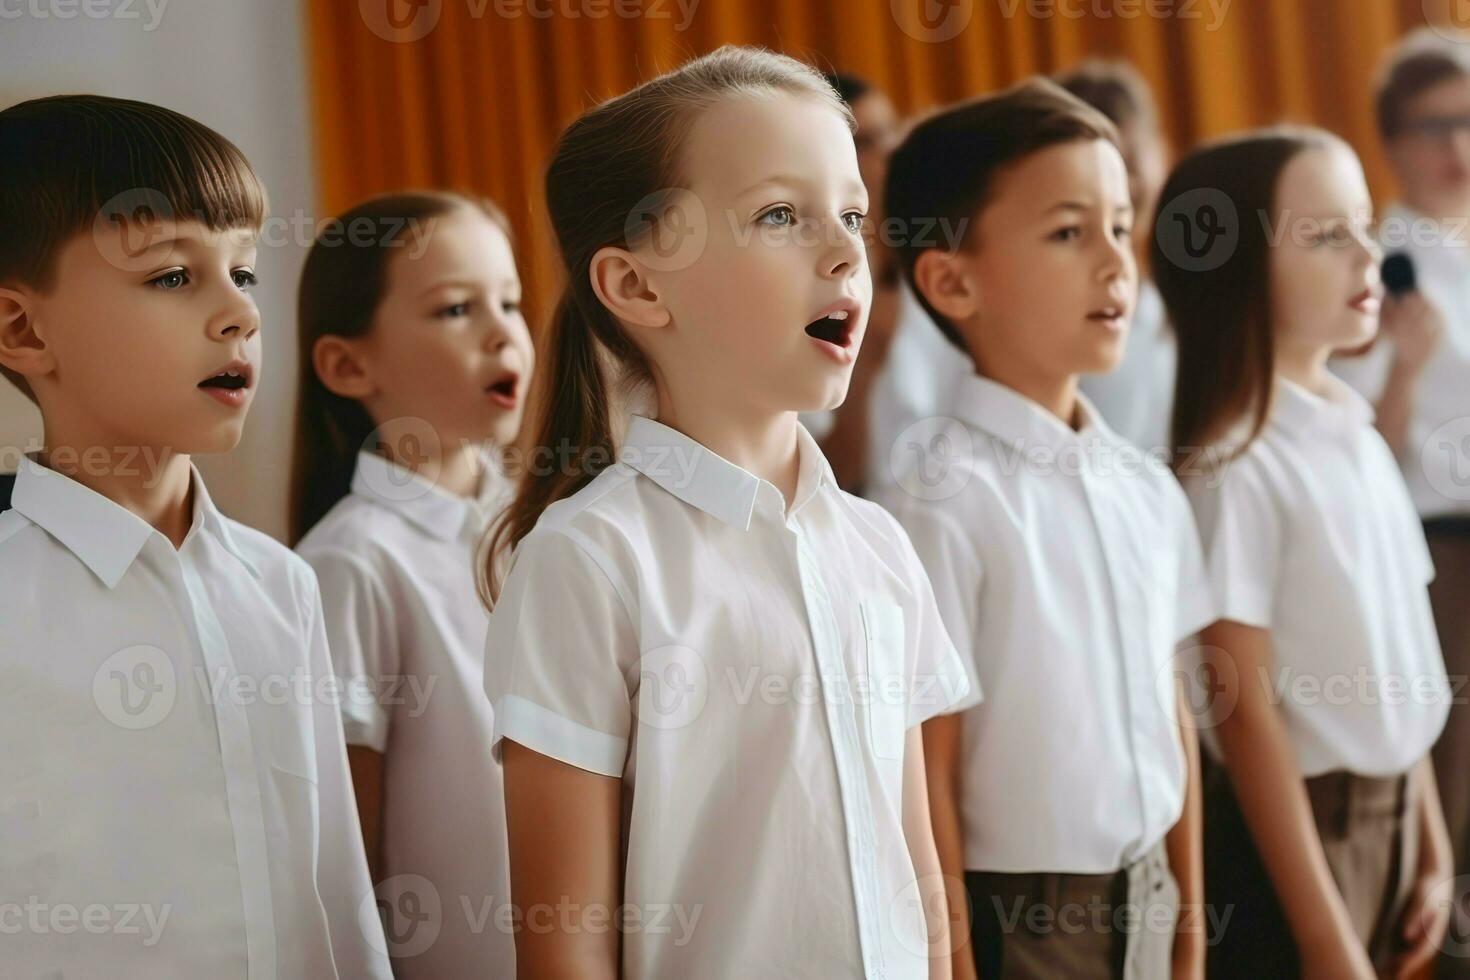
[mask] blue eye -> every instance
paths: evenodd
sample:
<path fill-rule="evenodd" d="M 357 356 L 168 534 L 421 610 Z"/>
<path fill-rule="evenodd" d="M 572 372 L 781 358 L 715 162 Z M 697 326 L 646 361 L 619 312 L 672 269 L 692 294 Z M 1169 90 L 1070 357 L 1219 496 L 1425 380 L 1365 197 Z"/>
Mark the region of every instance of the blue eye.
<path fill-rule="evenodd" d="M 166 291 L 173 291 L 181 288 L 188 283 L 187 273 L 183 270 L 171 270 L 156 277 L 148 283 L 156 288 Z"/>
<path fill-rule="evenodd" d="M 793 224 L 795 219 L 793 209 L 788 206 L 783 205 L 772 209 L 761 216 L 758 221 L 778 227 L 789 227 Z M 778 221 L 772 220 L 778 215 L 783 215 L 786 220 Z"/>

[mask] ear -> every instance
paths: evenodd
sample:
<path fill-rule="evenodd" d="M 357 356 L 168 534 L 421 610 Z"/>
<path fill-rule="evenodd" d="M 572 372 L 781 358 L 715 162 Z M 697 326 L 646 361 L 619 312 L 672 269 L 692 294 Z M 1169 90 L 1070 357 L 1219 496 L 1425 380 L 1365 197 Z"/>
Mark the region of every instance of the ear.
<path fill-rule="evenodd" d="M 315 373 L 329 391 L 341 397 L 361 400 L 373 396 L 378 391 L 369 359 L 364 356 L 359 345 L 349 339 L 334 335 L 324 335 L 316 340 L 312 348 L 312 362 Z"/>
<path fill-rule="evenodd" d="M 44 376 L 54 371 L 56 366 L 54 353 L 36 328 L 35 318 L 36 308 L 35 299 L 28 291 L 0 286 L 0 364 L 29 379 Z"/>
<path fill-rule="evenodd" d="M 631 251 L 615 246 L 605 246 L 597 251 L 590 262 L 589 273 L 592 287 L 598 298 L 609 311 L 622 322 L 638 327 L 657 328 L 668 326 L 671 316 L 650 279 L 649 271 Z"/>
<path fill-rule="evenodd" d="M 951 321 L 962 321 L 974 315 L 979 310 L 979 293 L 971 277 L 967 275 L 961 264 L 961 258 L 957 253 L 936 249 L 927 249 L 918 256 L 914 270 L 915 287 L 934 309 Z"/>

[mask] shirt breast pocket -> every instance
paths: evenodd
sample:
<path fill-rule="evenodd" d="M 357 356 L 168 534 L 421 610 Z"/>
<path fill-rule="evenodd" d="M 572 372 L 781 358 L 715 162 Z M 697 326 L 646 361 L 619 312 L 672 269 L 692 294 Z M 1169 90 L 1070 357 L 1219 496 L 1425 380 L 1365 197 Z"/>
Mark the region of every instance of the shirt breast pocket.
<path fill-rule="evenodd" d="M 902 759 L 906 732 L 907 680 L 905 666 L 905 638 L 903 609 L 887 598 L 866 598 L 861 605 L 864 632 L 868 694 L 867 701 L 870 745 L 876 758 L 888 760 Z"/>

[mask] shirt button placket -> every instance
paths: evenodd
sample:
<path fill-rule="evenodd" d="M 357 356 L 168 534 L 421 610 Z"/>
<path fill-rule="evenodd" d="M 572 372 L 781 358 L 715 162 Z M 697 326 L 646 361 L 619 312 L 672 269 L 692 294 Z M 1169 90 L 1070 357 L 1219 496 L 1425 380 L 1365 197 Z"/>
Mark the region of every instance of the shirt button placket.
<path fill-rule="evenodd" d="M 866 976 L 872 980 L 882 980 L 886 975 L 883 965 L 881 932 L 878 928 L 878 880 L 876 872 L 871 803 L 864 787 L 866 776 L 851 695 L 834 612 L 799 518 L 789 524 L 795 541 L 799 573 L 823 695 L 823 704 L 835 760 L 850 853 L 849 859 L 861 950 Z"/>

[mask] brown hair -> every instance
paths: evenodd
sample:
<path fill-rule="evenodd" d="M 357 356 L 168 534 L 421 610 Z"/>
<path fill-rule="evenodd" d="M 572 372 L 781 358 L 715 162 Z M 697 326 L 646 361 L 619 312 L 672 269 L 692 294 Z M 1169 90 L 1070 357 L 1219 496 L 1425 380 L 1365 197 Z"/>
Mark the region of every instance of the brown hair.
<path fill-rule="evenodd" d="M 1135 68 L 1125 60 L 1093 59 L 1086 60 L 1055 76 L 1056 83 L 1071 94 L 1101 112 L 1120 129 L 1137 122 L 1151 127 L 1157 124 L 1156 110 L 1152 96 L 1146 84 Z"/>
<path fill-rule="evenodd" d="M 391 259 L 402 251 L 405 233 L 417 222 L 428 221 L 463 208 L 478 209 L 510 235 L 510 225 L 503 212 L 491 201 L 446 192 L 414 191 L 371 197 L 323 226 L 307 255 L 298 290 L 298 398 L 291 478 L 289 540 L 293 546 L 349 491 L 358 453 L 366 447 L 377 426 L 360 401 L 330 392 L 315 371 L 313 350 L 323 336 L 358 337 L 368 334 L 385 293 Z"/>
<path fill-rule="evenodd" d="M 1420 28 L 1407 36 L 1390 51 L 1379 71 L 1374 93 L 1375 116 L 1380 136 L 1386 143 L 1400 135 L 1406 123 L 1406 106 L 1425 91 L 1447 80 L 1470 76 L 1470 52 L 1466 52 L 1465 45 L 1440 36 L 1428 28 Z"/>
<path fill-rule="evenodd" d="M 214 231 L 262 226 L 268 207 L 265 191 L 240 150 L 217 132 L 182 114 L 149 103 L 92 95 L 62 95 L 26 101 L 0 111 L 0 283 L 22 283 L 44 291 L 53 287 L 57 253 L 72 237 L 104 219 L 116 222 L 139 217 L 193 219 Z M 22 376 L 1 366 L 0 372 L 34 401 L 35 394 Z"/>
<path fill-rule="evenodd" d="M 535 447 L 567 447 L 573 454 L 573 465 L 526 473 L 510 506 L 488 533 L 481 564 L 481 592 L 490 607 L 498 594 L 500 562 L 533 527 L 546 507 L 575 493 L 615 459 L 612 384 L 648 381 L 650 376 L 646 361 L 593 291 L 588 271 L 595 252 L 606 246 L 631 247 L 648 234 L 670 204 L 670 191 L 687 183 L 679 165 L 680 149 L 699 111 L 734 97 L 785 92 L 826 102 L 853 127 L 851 113 L 818 71 L 793 59 L 758 48 L 723 46 L 589 110 L 567 127 L 557 142 L 545 176 L 546 202 L 567 281 L 547 331 L 536 379 L 538 410 L 532 443 Z"/>
<path fill-rule="evenodd" d="M 1171 437 L 1175 469 L 1188 465 L 1194 452 L 1212 444 L 1243 418 L 1251 422 L 1245 441 L 1233 449 L 1241 452 L 1262 430 L 1269 413 L 1274 372 L 1274 326 L 1270 317 L 1270 228 L 1277 227 L 1277 189 L 1283 169 L 1300 153 L 1338 142 L 1326 131 L 1300 127 L 1280 127 L 1247 133 L 1204 146 L 1183 157 L 1166 180 L 1151 249 L 1153 274 L 1178 341 L 1178 360 Z M 1198 264 L 1180 251 L 1176 223 L 1187 225 L 1191 218 L 1180 208 L 1188 201 L 1207 206 L 1212 198 L 1230 204 L 1238 234 L 1223 258 L 1208 255 Z"/>
<path fill-rule="evenodd" d="M 1048 80 L 1035 78 L 997 94 L 966 101 L 937 112 L 920 122 L 891 156 L 885 188 L 885 214 L 902 228 L 894 247 L 903 274 L 926 313 L 950 342 L 964 351 L 964 343 L 955 325 L 933 308 L 914 282 L 915 265 L 923 251 L 940 247 L 944 239 L 933 230 L 936 222 L 965 230 L 965 238 L 972 241 L 974 218 L 989 201 L 998 178 L 1011 166 L 1044 149 L 1068 142 L 1101 139 L 1121 149 L 1117 129 L 1104 115 Z"/>

